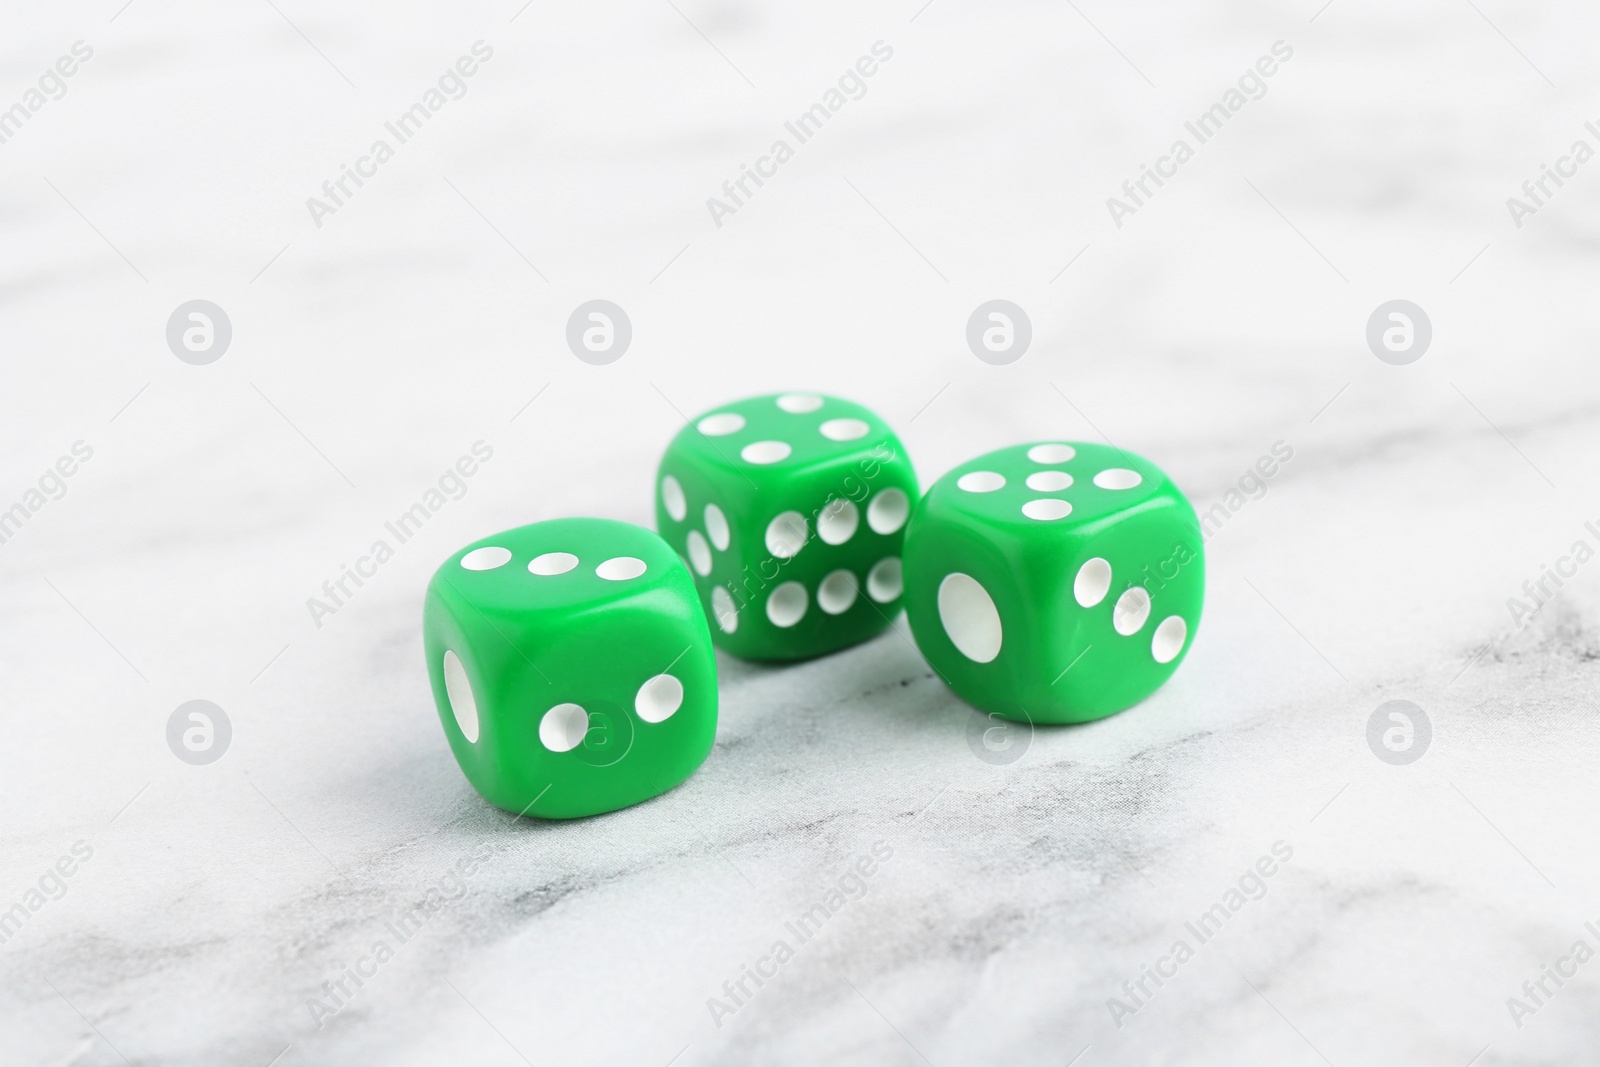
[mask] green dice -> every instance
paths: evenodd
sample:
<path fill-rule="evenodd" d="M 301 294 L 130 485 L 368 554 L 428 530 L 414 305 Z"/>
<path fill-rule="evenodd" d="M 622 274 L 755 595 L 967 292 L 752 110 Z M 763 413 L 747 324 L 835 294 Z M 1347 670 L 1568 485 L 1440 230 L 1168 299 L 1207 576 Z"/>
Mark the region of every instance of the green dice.
<path fill-rule="evenodd" d="M 981 710 L 1022 722 L 1067 723 L 1097 719 L 1134 705 L 1161 685 L 1180 663 L 1198 624 L 1204 593 L 1202 534 L 1192 507 L 1163 471 L 1144 458 L 1098 444 L 1042 443 L 1001 449 L 964 463 L 937 481 L 911 514 L 904 547 L 905 603 L 909 625 L 924 656 L 959 696 Z"/>
<path fill-rule="evenodd" d="M 642 801 L 682 782 L 704 761 L 713 746 L 718 703 L 715 661 L 708 627 L 693 581 L 674 551 L 647 529 L 611 520 L 572 518 L 526 525 L 476 542 L 447 559 L 430 581 L 424 607 L 424 644 L 433 693 L 447 739 L 465 776 L 486 800 L 512 813 L 566 819 L 609 811 Z"/>
<path fill-rule="evenodd" d="M 902 445 L 883 420 L 860 405 L 831 397 L 799 393 L 764 396 L 722 406 L 692 421 L 671 441 L 655 479 L 657 530 L 689 563 L 717 645 L 738 656 L 761 660 L 791 660 L 821 655 L 859 642 L 884 631 L 900 607 L 902 588 L 901 551 L 907 517 L 919 494 L 915 473 Z"/>

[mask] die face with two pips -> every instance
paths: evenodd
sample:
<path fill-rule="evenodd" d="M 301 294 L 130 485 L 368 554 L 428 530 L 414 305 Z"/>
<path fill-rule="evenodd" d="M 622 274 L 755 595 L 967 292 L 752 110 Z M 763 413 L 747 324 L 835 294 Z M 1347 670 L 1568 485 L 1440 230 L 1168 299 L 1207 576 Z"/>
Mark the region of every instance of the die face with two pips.
<path fill-rule="evenodd" d="M 937 481 L 914 510 L 906 532 L 904 564 L 908 621 L 920 650 L 956 693 L 975 707 L 1007 718 L 1038 723 L 1084 722 L 1120 711 L 1147 697 L 1170 676 L 1184 656 L 1199 620 L 1205 588 L 1201 530 L 1188 500 L 1156 465 L 1136 455 L 1093 443 L 1043 443 L 1000 449 L 964 463 Z"/>
<path fill-rule="evenodd" d="M 643 528 L 607 519 L 557 519 L 513 529 L 469 545 L 444 562 L 430 582 L 424 608 L 424 642 L 432 688 L 446 737 L 466 777 L 486 800 L 513 813 L 549 818 L 582 817 L 635 804 L 683 782 L 705 760 L 714 742 L 718 701 L 714 651 L 694 583 L 676 553 L 656 535 Z"/>
<path fill-rule="evenodd" d="M 817 394 L 777 394 L 721 406 L 691 421 L 670 443 L 656 477 L 656 529 L 688 562 L 716 644 L 736 656 L 761 660 L 792 660 L 825 654 L 857 643 L 884 631 L 902 604 L 901 550 L 905 523 L 919 493 L 915 473 L 901 443 L 881 418 L 858 404 Z"/>

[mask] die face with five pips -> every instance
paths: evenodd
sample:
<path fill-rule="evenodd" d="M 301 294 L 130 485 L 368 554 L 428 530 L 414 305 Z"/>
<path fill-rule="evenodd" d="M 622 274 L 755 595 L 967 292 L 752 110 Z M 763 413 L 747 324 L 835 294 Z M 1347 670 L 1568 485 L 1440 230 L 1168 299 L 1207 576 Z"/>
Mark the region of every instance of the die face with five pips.
<path fill-rule="evenodd" d="M 456 553 L 437 570 L 426 593 L 423 638 L 433 691 L 446 737 L 466 777 L 486 800 L 512 813 L 567 819 L 609 811 L 642 801 L 682 782 L 703 762 L 713 746 L 718 704 L 715 662 L 708 628 L 693 581 L 674 550 L 649 530 L 612 520 L 576 518 L 535 523 L 486 538 Z"/>
<path fill-rule="evenodd" d="M 901 550 L 907 517 L 919 494 L 915 473 L 901 443 L 881 418 L 859 404 L 816 394 L 776 394 L 723 405 L 691 421 L 670 443 L 655 480 L 657 530 L 689 565 L 716 644 L 736 656 L 761 660 L 792 660 L 816 656 L 856 644 L 885 630 L 902 604 Z"/>
<path fill-rule="evenodd" d="M 1125 709 L 1149 695 L 1170 676 L 1184 656 L 1199 621 L 1205 587 L 1201 530 L 1191 505 L 1159 467 L 1142 457 L 1094 443 L 1043 443 L 1000 449 L 964 463 L 938 480 L 914 510 L 906 532 L 904 563 L 907 619 L 922 653 L 958 695 L 981 710 L 1021 721 L 1064 723 L 1089 721 Z"/>

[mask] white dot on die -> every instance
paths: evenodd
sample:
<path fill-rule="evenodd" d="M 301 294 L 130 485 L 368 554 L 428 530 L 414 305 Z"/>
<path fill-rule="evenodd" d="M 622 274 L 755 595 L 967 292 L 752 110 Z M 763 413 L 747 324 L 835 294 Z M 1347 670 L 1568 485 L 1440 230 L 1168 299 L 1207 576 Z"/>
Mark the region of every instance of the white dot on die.
<path fill-rule="evenodd" d="M 709 547 L 704 537 L 696 530 L 691 530 L 687 537 L 687 548 L 690 562 L 696 572 L 703 576 L 709 575 L 712 568 L 712 559 Z"/>
<path fill-rule="evenodd" d="M 792 452 L 792 447 L 783 441 L 768 440 L 750 443 L 741 450 L 740 455 L 747 462 L 760 465 L 775 463 L 787 458 Z"/>
<path fill-rule="evenodd" d="M 628 580 L 643 574 L 647 568 L 643 560 L 632 557 L 613 557 L 604 561 L 596 568 L 595 573 L 603 579 L 614 581 Z"/>
<path fill-rule="evenodd" d="M 479 736 L 479 721 L 474 694 L 462 664 L 454 651 L 448 650 L 443 655 L 443 671 L 448 700 L 457 723 L 468 743 L 475 743 Z"/>
<path fill-rule="evenodd" d="M 1174 659 L 1182 649 L 1187 635 L 1187 625 L 1181 617 L 1174 615 L 1167 618 L 1158 625 L 1152 638 L 1152 654 L 1156 662 L 1164 664 Z"/>
<path fill-rule="evenodd" d="M 776 516 L 769 524 L 765 533 L 765 543 L 768 549 L 775 557 L 786 559 L 794 557 L 804 546 L 809 536 L 804 516 L 795 511 L 787 511 Z"/>
<path fill-rule="evenodd" d="M 779 397 L 776 402 L 778 407 L 786 412 L 794 414 L 802 414 L 817 411 L 823 404 L 822 397 L 812 394 L 787 394 Z"/>
<path fill-rule="evenodd" d="M 974 471 L 961 476 L 957 481 L 957 487 L 965 491 L 977 493 L 991 492 L 1002 488 L 1006 483 L 1004 476 L 996 472 L 988 471 Z"/>
<path fill-rule="evenodd" d="M 744 427 L 746 421 L 743 416 L 735 413 L 719 413 L 703 418 L 698 424 L 698 429 L 701 434 L 708 436 L 723 436 L 737 432 Z"/>
<path fill-rule="evenodd" d="M 707 504 L 704 513 L 706 532 L 712 544 L 720 551 L 724 551 L 729 547 L 730 539 L 730 531 L 728 522 L 724 513 L 716 504 Z"/>
<path fill-rule="evenodd" d="M 858 584 L 853 572 L 841 569 L 828 574 L 819 586 L 817 594 L 818 605 L 826 613 L 832 615 L 841 614 L 853 605 L 858 595 Z"/>
<path fill-rule="evenodd" d="M 685 495 L 681 485 L 675 477 L 668 475 L 662 481 L 661 490 L 664 507 L 671 518 L 675 521 L 681 521 L 685 518 L 687 511 L 687 505 Z"/>
<path fill-rule="evenodd" d="M 486 546 L 471 551 L 465 554 L 459 562 L 464 569 L 475 571 L 495 569 L 510 561 L 512 554 L 508 549 L 497 546 Z"/>
<path fill-rule="evenodd" d="M 1097 557 L 1089 560 L 1081 566 L 1074 580 L 1074 596 L 1079 605 L 1086 607 L 1093 607 L 1102 601 L 1108 592 L 1112 578 L 1112 570 L 1107 560 Z"/>
<path fill-rule="evenodd" d="M 1025 484 L 1028 488 L 1041 492 L 1056 492 L 1070 487 L 1073 483 L 1072 475 L 1061 471 L 1050 470 L 1036 472 L 1027 477 Z"/>
<path fill-rule="evenodd" d="M 661 723 L 678 710 L 682 703 L 684 691 L 681 681 L 671 674 L 660 674 L 649 679 L 639 688 L 635 701 L 635 710 L 639 717 L 647 723 Z"/>
<path fill-rule="evenodd" d="M 897 488 L 891 488 L 882 491 L 875 496 L 869 504 L 867 514 L 868 524 L 873 531 L 883 535 L 892 534 L 903 526 L 909 514 L 910 504 L 906 492 Z"/>
<path fill-rule="evenodd" d="M 568 572 L 578 565 L 579 559 L 576 555 L 566 552 L 551 552 L 535 557 L 528 565 L 529 572 L 538 576 L 552 576 Z"/>
<path fill-rule="evenodd" d="M 1094 476 L 1093 481 L 1095 485 L 1101 488 L 1111 490 L 1124 490 L 1136 487 L 1142 483 L 1142 477 L 1138 472 L 1124 468 L 1113 468 L 1100 471 Z"/>
<path fill-rule="evenodd" d="M 859 511 L 854 503 L 844 498 L 836 498 L 828 503 L 818 515 L 817 522 L 818 535 L 828 544 L 834 545 L 842 544 L 850 539 L 858 528 L 860 516 Z"/>
<path fill-rule="evenodd" d="M 588 715 L 583 707 L 574 703 L 562 703 L 550 708 L 541 719 L 539 730 L 540 741 L 548 750 L 559 753 L 570 751 L 581 743 L 588 730 Z"/>
<path fill-rule="evenodd" d="M 979 663 L 990 663 L 998 654 L 1002 643 L 1002 625 L 997 609 L 991 597 L 980 583 L 968 575 L 958 572 L 947 575 L 938 588 L 937 601 L 941 622 L 951 641 L 962 654 Z"/>
<path fill-rule="evenodd" d="M 903 571 L 901 559 L 897 557 L 887 557 L 874 565 L 868 573 L 867 588 L 870 597 L 880 603 L 887 603 L 899 598 L 903 591 Z"/>
<path fill-rule="evenodd" d="M 769 597 L 766 606 L 766 613 L 772 623 L 781 628 L 793 627 L 804 616 L 808 603 L 808 595 L 804 586 L 795 580 L 778 585 Z"/>
<path fill-rule="evenodd" d="M 822 435 L 833 441 L 848 441 L 858 439 L 866 435 L 870 428 L 868 424 L 862 420 L 853 418 L 840 418 L 823 422 L 819 428 Z"/>
<path fill-rule="evenodd" d="M 1147 620 L 1151 606 L 1149 594 L 1142 586 L 1134 586 L 1120 596 L 1113 609 L 1113 622 L 1116 632 L 1125 636 L 1138 632 Z"/>
<path fill-rule="evenodd" d="M 1065 517 L 1072 511 L 1072 505 L 1067 501 L 1056 498 L 1042 498 L 1029 501 L 1022 506 L 1021 510 L 1024 515 L 1035 520 L 1046 521 L 1058 519 Z"/>
<path fill-rule="evenodd" d="M 738 610 L 731 596 L 725 587 L 718 586 L 712 590 L 711 601 L 714 617 L 720 629 L 730 634 L 736 631 L 738 624 Z"/>
<path fill-rule="evenodd" d="M 1027 456 L 1033 462 L 1044 464 L 1057 464 L 1067 462 L 1075 457 L 1075 449 L 1068 445 L 1051 443 L 1036 445 L 1029 449 Z"/>

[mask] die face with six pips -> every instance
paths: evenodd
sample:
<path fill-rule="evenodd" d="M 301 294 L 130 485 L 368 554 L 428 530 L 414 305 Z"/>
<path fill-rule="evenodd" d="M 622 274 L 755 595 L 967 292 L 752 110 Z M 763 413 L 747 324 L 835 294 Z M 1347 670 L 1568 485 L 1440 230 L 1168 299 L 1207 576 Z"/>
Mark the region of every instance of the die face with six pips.
<path fill-rule="evenodd" d="M 795 660 L 831 652 L 860 642 L 885 630 L 902 604 L 901 550 L 905 523 L 919 493 L 915 472 L 899 440 L 880 417 L 862 406 L 833 397 L 796 393 L 757 397 L 719 407 L 691 421 L 670 443 L 655 480 L 657 530 L 689 565 L 716 644 L 734 655 L 759 660 Z"/>
<path fill-rule="evenodd" d="M 689 777 L 713 748 L 718 703 L 714 651 L 695 585 L 676 553 L 653 532 L 612 520 L 574 518 L 535 523 L 483 539 L 454 554 L 436 572 L 426 593 L 423 639 L 435 701 L 449 744 L 469 782 L 490 802 L 513 813 L 566 819 L 618 809 L 666 791 Z"/>
<path fill-rule="evenodd" d="M 1204 564 L 1200 526 L 1187 499 L 1155 464 L 1134 454 L 1097 444 L 1050 442 L 1002 449 L 967 461 L 938 480 L 912 512 L 904 544 L 905 607 L 918 648 L 956 693 L 977 708 L 1010 718 L 1041 723 L 1084 722 L 1120 711 L 1147 697 L 1169 677 L 1184 657 L 1199 620 L 1204 594 Z"/>

